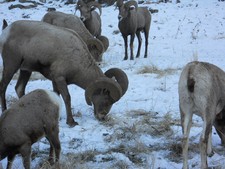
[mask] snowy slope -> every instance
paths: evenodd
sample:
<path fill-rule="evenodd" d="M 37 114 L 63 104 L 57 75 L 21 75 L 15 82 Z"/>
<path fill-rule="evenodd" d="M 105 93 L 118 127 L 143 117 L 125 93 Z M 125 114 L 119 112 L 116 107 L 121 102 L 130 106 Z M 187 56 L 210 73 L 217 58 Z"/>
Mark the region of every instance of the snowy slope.
<path fill-rule="evenodd" d="M 181 147 L 180 149 L 182 134 L 180 124 L 180 119 L 178 101 L 178 82 L 180 73 L 184 65 L 193 60 L 206 61 L 214 64 L 225 70 L 225 2 L 219 2 L 215 0 L 181 0 L 181 4 L 169 3 L 151 4 L 147 3 L 139 6 L 147 6 L 154 9 L 158 9 L 160 12 L 152 14 L 152 21 L 149 40 L 149 50 L 147 59 L 143 58 L 144 44 L 142 47 L 141 57 L 139 59 L 123 61 L 124 53 L 123 39 L 121 35 L 114 32 L 118 30 L 118 22 L 117 18 L 118 12 L 113 6 L 102 8 L 102 34 L 108 37 L 110 42 L 110 46 L 105 54 L 101 66 L 102 70 L 105 71 L 113 67 L 117 67 L 122 69 L 127 73 L 129 80 L 129 87 L 127 92 L 118 102 L 114 104 L 109 114 L 109 119 L 105 122 L 99 122 L 93 115 L 93 107 L 88 106 L 85 101 L 84 95 L 84 91 L 76 86 L 70 84 L 69 88 L 71 95 L 74 118 L 80 124 L 72 129 L 67 126 L 65 121 L 66 113 L 64 108 L 61 114 L 60 127 L 60 138 L 62 149 L 62 165 L 66 168 L 65 162 L 69 168 L 91 168 L 95 169 L 106 168 L 131 168 L 129 169 L 141 168 L 145 169 L 152 168 L 171 169 L 178 168 L 182 168 Z M 16 9 L 8 10 L 9 5 L 18 3 L 19 2 L 3 3 L 0 4 L 0 21 L 4 18 L 10 23 L 14 21 L 23 19 L 34 20 L 40 20 L 46 12 L 47 7 L 54 7 L 59 11 L 67 13 L 74 13 L 74 5 L 65 5 L 58 1 L 53 1 L 33 9 L 25 10 Z M 194 123 L 191 134 L 189 164 L 191 168 L 199 168 L 200 160 L 198 147 L 198 143 L 201 132 L 201 126 L 202 122 L 199 117 L 194 116 Z M 219 166 L 224 169 L 225 160 L 224 149 L 220 144 L 219 136 L 213 131 L 213 146 L 215 150 L 214 157 L 208 158 L 210 166 Z M 33 168 L 38 168 L 38 163 L 47 159 L 49 144 L 45 139 L 43 139 L 33 146 L 33 151 L 37 154 L 32 162 Z M 26 89 L 28 92 L 38 88 L 52 89 L 51 82 L 47 80 L 35 80 L 30 81 Z M 11 100 L 17 98 L 14 89 L 16 80 L 12 80 L 7 91 L 7 100 Z M 22 168 L 21 158 L 18 156 L 14 163 L 14 168 Z M 6 167 L 7 160 L 6 159 L 0 162 Z M 136 38 L 134 48 L 136 53 L 137 45 Z M 143 73 L 144 70 L 151 69 L 148 73 Z M 0 67 L 2 67 L 2 61 L 0 61 Z M 75 14 L 79 16 L 79 11 Z"/>

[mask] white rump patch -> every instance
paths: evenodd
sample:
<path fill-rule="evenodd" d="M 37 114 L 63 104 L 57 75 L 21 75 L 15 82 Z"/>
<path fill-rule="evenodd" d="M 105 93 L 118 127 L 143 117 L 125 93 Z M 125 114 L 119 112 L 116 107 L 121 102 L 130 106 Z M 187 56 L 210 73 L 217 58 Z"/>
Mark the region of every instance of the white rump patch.
<path fill-rule="evenodd" d="M 50 99 L 54 104 L 58 105 L 59 109 L 59 117 L 60 115 L 60 114 L 62 110 L 62 101 L 59 95 L 56 95 L 58 94 L 52 91 L 46 90 L 44 90 L 48 95 Z"/>

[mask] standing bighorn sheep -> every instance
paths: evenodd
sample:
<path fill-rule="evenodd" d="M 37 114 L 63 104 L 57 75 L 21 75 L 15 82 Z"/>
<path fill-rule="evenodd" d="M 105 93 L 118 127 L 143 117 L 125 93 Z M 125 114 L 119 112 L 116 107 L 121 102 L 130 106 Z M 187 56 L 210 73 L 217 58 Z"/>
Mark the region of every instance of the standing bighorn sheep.
<path fill-rule="evenodd" d="M 91 1 L 86 3 L 82 0 L 78 0 L 76 7 L 76 10 L 79 10 L 81 15 L 80 18 L 83 22 L 86 27 L 92 35 L 98 38 L 101 34 L 101 20 L 100 16 L 101 14 L 102 12 L 101 7 L 99 3 L 95 1 Z M 95 8 L 98 8 L 100 12 L 100 15 L 95 11 Z"/>
<path fill-rule="evenodd" d="M 59 119 L 59 115 L 61 107 L 61 99 L 56 93 L 45 90 L 38 89 L 22 97 L 7 110 L 3 112 L 0 118 L 0 160 L 1 160 L 7 157 L 8 161 L 7 165 L 7 169 L 11 168 L 14 159 L 17 154 L 22 154 L 23 162 L 25 169 L 30 169 L 30 164 L 31 148 L 32 144 L 36 142 L 44 136 L 47 138 L 50 144 L 49 162 L 52 165 L 60 160 L 60 152 L 61 148 L 59 138 L 58 136 L 59 132 L 59 128 L 58 123 Z"/>
<path fill-rule="evenodd" d="M 183 135 L 183 143 L 182 147 L 183 151 L 183 169 L 188 169 L 188 143 L 190 130 L 192 122 L 193 113 L 203 118 L 203 130 L 200 139 L 201 168 L 204 169 L 208 167 L 207 160 L 207 155 L 213 155 L 212 144 L 212 126 L 214 126 L 221 140 L 223 145 L 225 144 L 225 84 L 225 72 L 219 68 L 214 65 L 207 63 L 201 62 L 192 62 L 186 65 L 181 74 L 179 82 L 179 103 L 181 116 L 181 120 Z"/>
<path fill-rule="evenodd" d="M 127 39 L 129 35 L 131 36 L 130 41 L 130 59 L 132 60 L 134 59 L 133 54 L 133 44 L 136 33 L 138 40 L 138 48 L 136 56 L 137 58 L 140 56 L 140 52 L 142 40 L 140 32 L 143 31 L 145 35 L 145 50 L 144 57 L 147 58 L 148 46 L 148 40 L 149 32 L 151 21 L 151 14 L 147 8 L 148 7 L 138 7 L 138 6 L 137 2 L 132 0 L 125 3 L 123 3 L 123 0 L 117 0 L 116 6 L 119 8 L 119 13 L 118 17 L 119 21 L 118 26 L 124 40 L 125 48 L 125 55 L 124 60 L 128 60 L 128 50 L 127 52 L 128 45 L 127 43 L 128 39 Z"/>
<path fill-rule="evenodd" d="M 103 42 L 92 36 L 83 23 L 77 16 L 71 14 L 67 14 L 60 12 L 49 12 L 42 17 L 42 21 L 50 24 L 58 26 L 63 27 L 74 30 L 83 40 L 87 45 L 90 52 L 97 62 L 103 61 L 102 60 L 102 55 L 104 51 L 108 48 L 108 43 L 103 41 Z"/>
<path fill-rule="evenodd" d="M 67 85 L 71 84 L 75 84 L 85 90 L 85 97 L 88 105 L 94 105 L 94 112 L 96 119 L 103 120 L 110 110 L 112 105 L 120 99 L 126 91 L 128 87 L 128 80 L 126 74 L 121 70 L 116 68 L 108 70 L 105 74 L 102 71 L 97 65 L 84 42 L 77 33 L 70 29 L 59 27 L 38 21 L 16 21 L 4 29 L 0 38 L 0 52 L 2 53 L 3 65 L 3 75 L 0 84 L 0 93 L 2 109 L 3 111 L 7 108 L 6 105 L 5 93 L 8 85 L 16 71 L 20 68 L 20 74 L 15 88 L 19 98 L 24 95 L 26 85 L 33 71 L 39 72 L 52 82 L 54 91 L 62 95 L 65 104 L 67 115 L 67 123 L 69 126 L 73 126 L 77 125 L 72 116 L 71 105 L 71 98 L 68 90 Z"/>

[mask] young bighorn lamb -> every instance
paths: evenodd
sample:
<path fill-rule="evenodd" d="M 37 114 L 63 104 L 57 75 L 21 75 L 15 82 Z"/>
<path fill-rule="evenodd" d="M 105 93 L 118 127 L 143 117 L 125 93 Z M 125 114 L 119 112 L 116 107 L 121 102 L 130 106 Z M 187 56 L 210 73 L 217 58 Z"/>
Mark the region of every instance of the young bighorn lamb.
<path fill-rule="evenodd" d="M 44 136 L 47 138 L 50 144 L 49 162 L 53 165 L 54 163 L 59 161 L 60 157 L 60 149 L 61 151 L 60 141 L 58 136 L 59 132 L 59 128 L 58 123 L 59 119 L 59 115 L 61 107 L 61 100 L 59 96 L 54 92 L 39 89 L 32 92 L 22 97 L 7 110 L 3 112 L 0 118 L 0 160 L 1 160 L 7 157 L 8 158 L 7 169 L 11 167 L 16 154 L 21 154 L 22 156 L 25 169 L 30 169 L 30 164 L 31 148 L 32 144 L 36 142 Z"/>
<path fill-rule="evenodd" d="M 3 112 L 6 108 L 6 102 L 5 95 L 7 87 L 14 74 L 20 69 L 20 74 L 16 86 L 17 95 L 20 97 L 24 95 L 26 85 L 33 71 L 39 72 L 52 82 L 54 91 L 62 95 L 65 104 L 67 115 L 67 123 L 69 126 L 73 126 L 77 125 L 72 116 L 71 105 L 71 98 L 68 90 L 67 85 L 71 84 L 75 84 L 85 90 L 86 101 L 88 105 L 94 104 L 94 112 L 96 119 L 103 120 L 110 110 L 112 105 L 120 99 L 126 91 L 128 87 L 128 80 L 126 75 L 121 69 L 109 69 L 105 75 L 98 66 L 89 51 L 85 43 L 76 32 L 70 29 L 59 27 L 38 21 L 16 21 L 4 29 L 0 38 L 0 51 L 2 54 L 3 66 L 3 75 L 0 84 L 0 95 L 2 108 Z M 114 76 L 114 78 L 109 77 L 109 74 Z"/>
<path fill-rule="evenodd" d="M 136 33 L 138 40 L 138 48 L 136 56 L 137 59 L 140 55 L 140 52 L 142 40 L 140 32 L 143 31 L 145 35 L 145 50 L 144 57 L 147 58 L 148 46 L 148 40 L 149 32 L 151 21 L 151 14 L 147 8 L 148 7 L 138 7 L 138 6 L 137 2 L 132 0 L 127 2 L 124 5 L 123 0 L 117 0 L 116 6 L 119 8 L 119 13 L 118 17 L 119 21 L 118 26 L 124 40 L 125 48 L 125 55 L 124 60 L 128 60 L 128 54 L 127 47 L 128 49 L 127 39 L 129 35 L 131 36 L 130 41 L 130 59 L 132 60 L 134 59 L 133 54 L 133 44 Z"/>
<path fill-rule="evenodd" d="M 183 133 L 183 146 L 182 144 L 183 152 L 183 169 L 188 169 L 188 143 L 190 130 L 192 122 L 193 113 L 203 118 L 203 129 L 200 140 L 201 167 L 201 169 L 204 169 L 208 167 L 207 162 L 207 155 L 213 155 L 211 136 L 212 132 L 212 126 L 214 125 L 218 134 L 220 137 L 223 145 L 225 145 L 225 72 L 216 66 L 209 63 L 195 61 L 187 64 L 183 70 L 180 77 L 179 84 L 179 102 L 181 117 L 181 121 Z"/>
<path fill-rule="evenodd" d="M 103 41 L 101 41 L 91 35 L 89 31 L 88 31 L 83 23 L 80 19 L 80 18 L 76 16 L 71 14 L 67 14 L 60 12 L 59 12 L 53 11 L 55 12 L 50 12 L 46 13 L 42 19 L 42 21 L 50 24 L 54 25 L 71 29 L 75 31 L 84 41 L 87 45 L 90 52 L 97 62 L 103 61 L 102 60 L 102 53 L 106 51 L 108 47 L 108 43 Z"/>
<path fill-rule="evenodd" d="M 80 18 L 83 22 L 86 27 L 92 35 L 98 38 L 101 34 L 101 20 L 100 16 L 101 14 L 102 12 L 101 7 L 99 3 L 95 1 L 91 1 L 86 3 L 82 0 L 78 0 L 76 7 L 76 10 L 79 10 L 81 15 Z M 100 12 L 100 15 L 95 11 L 95 8 L 98 8 Z"/>

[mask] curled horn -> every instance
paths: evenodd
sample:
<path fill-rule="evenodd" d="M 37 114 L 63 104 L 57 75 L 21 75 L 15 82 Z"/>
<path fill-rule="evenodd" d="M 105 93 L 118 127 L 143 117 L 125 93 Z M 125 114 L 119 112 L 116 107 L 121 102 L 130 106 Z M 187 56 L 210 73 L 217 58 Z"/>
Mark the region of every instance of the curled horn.
<path fill-rule="evenodd" d="M 116 7 L 121 7 L 123 4 L 123 0 L 117 0 L 116 5 Z"/>
<path fill-rule="evenodd" d="M 105 73 L 106 76 L 110 78 L 116 77 L 115 78 L 116 80 L 119 85 L 121 86 L 122 90 L 122 94 L 123 96 L 126 92 L 128 88 L 128 84 L 129 84 L 128 78 L 125 72 L 118 68 L 112 68 L 108 70 Z"/>
<path fill-rule="evenodd" d="M 104 47 L 104 52 L 108 49 L 109 45 L 109 41 L 108 38 L 102 35 L 97 37 L 102 43 Z"/>
<path fill-rule="evenodd" d="M 85 91 L 85 98 L 88 105 L 92 105 L 92 97 L 95 92 L 99 90 L 103 90 L 105 89 L 109 91 L 109 94 L 113 101 L 114 102 L 118 101 L 122 96 L 122 90 L 119 84 L 115 81 L 109 78 L 105 77 L 98 79 L 87 87 Z"/>
<path fill-rule="evenodd" d="M 86 4 L 91 8 L 93 7 L 93 6 L 99 9 L 100 15 L 101 17 L 102 11 L 101 6 L 98 2 L 94 1 L 91 1 Z"/>
<path fill-rule="evenodd" d="M 124 6 L 127 10 L 128 8 L 129 10 L 130 6 L 135 6 L 135 10 L 137 11 L 138 7 L 138 5 L 136 1 L 132 0 L 127 2 L 124 4 Z"/>

